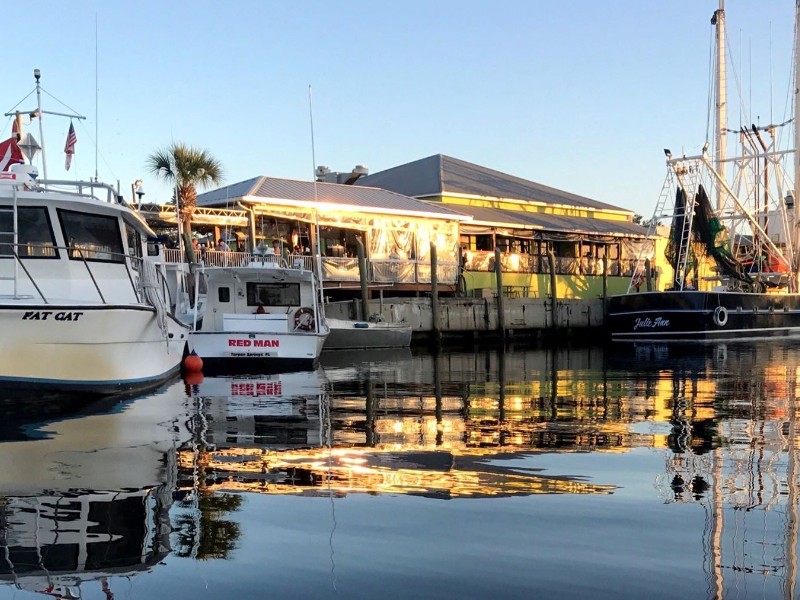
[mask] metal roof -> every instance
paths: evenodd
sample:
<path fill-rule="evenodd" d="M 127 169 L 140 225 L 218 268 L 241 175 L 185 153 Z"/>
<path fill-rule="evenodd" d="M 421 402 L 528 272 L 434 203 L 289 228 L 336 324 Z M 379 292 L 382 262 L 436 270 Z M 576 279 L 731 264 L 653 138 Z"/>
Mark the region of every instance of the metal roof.
<path fill-rule="evenodd" d="M 602 210 L 619 211 L 634 214 L 628 210 L 534 182 L 441 154 L 431 156 L 369 175 L 357 181 L 355 185 L 379 187 L 417 198 L 453 194 L 493 198 L 511 199 Z"/>
<path fill-rule="evenodd" d="M 640 225 L 632 222 L 583 217 L 557 215 L 490 208 L 469 206 L 457 206 L 449 205 L 457 210 L 472 217 L 471 225 L 486 225 L 564 233 L 582 233 L 594 235 L 606 235 L 632 237 L 646 237 L 647 229 Z"/>
<path fill-rule="evenodd" d="M 392 191 L 371 187 L 282 179 L 262 176 L 197 195 L 197 206 L 202 207 L 236 206 L 236 202 L 262 203 L 266 204 L 277 201 L 284 204 L 296 204 L 306 206 L 323 206 L 337 205 L 347 209 L 370 213 L 383 213 L 453 220 L 464 220 L 469 219 L 463 213 L 441 204 L 432 204 Z"/>

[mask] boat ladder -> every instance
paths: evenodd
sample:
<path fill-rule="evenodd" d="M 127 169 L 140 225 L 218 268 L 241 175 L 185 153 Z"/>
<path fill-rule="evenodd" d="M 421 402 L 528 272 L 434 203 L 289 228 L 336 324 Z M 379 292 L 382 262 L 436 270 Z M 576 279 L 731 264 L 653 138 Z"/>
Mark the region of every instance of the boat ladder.
<path fill-rule="evenodd" d="M 690 253 L 693 222 L 700 175 L 700 166 L 697 162 L 678 163 L 672 166 L 678 182 L 678 189 L 683 191 L 684 200 L 679 207 L 676 197 L 675 215 L 683 211 L 683 225 L 678 246 L 675 273 L 675 282 L 678 289 L 683 289 L 686 282 L 687 268 Z"/>
<path fill-rule="evenodd" d="M 664 212 L 668 200 L 673 197 L 675 186 L 675 174 L 670 168 L 661 191 L 652 219 L 649 221 L 646 236 L 647 243 L 643 245 L 640 252 L 628 285 L 627 293 L 630 293 L 641 286 L 642 282 L 646 281 L 647 275 L 647 270 L 646 255 L 651 251 L 655 251 L 655 240 L 657 236 L 657 231 L 660 220 L 672 216 L 672 214 Z"/>
<path fill-rule="evenodd" d="M 13 274 L 9 275 L 0 276 L 0 281 L 14 281 L 13 294 L 3 296 L 17 299 L 22 298 L 31 298 L 30 294 L 20 295 L 18 291 L 19 279 L 20 274 L 19 269 L 23 270 L 43 299 L 44 297 L 25 266 L 20 259 L 18 251 L 17 225 L 18 221 L 18 213 L 15 193 L 15 200 L 12 207 L 11 218 L 11 230 L 4 229 L 0 230 L 0 253 L 4 253 L 9 252 L 14 258 L 14 270 Z"/>

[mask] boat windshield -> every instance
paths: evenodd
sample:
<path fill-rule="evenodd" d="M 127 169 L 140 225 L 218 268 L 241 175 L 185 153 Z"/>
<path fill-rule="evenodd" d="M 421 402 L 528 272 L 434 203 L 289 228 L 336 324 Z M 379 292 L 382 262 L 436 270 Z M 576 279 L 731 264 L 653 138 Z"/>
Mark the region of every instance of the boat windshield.
<path fill-rule="evenodd" d="M 300 285 L 297 283 L 275 283 L 247 282 L 247 302 L 248 306 L 300 306 Z"/>
<path fill-rule="evenodd" d="M 17 253 L 19 257 L 58 258 L 58 251 L 56 250 L 53 231 L 46 207 L 19 207 L 17 211 Z M 13 257 L 14 226 L 13 219 L 13 209 L 10 207 L 0 208 L 0 257 Z"/>
<path fill-rule="evenodd" d="M 70 250 L 70 259 L 115 262 L 124 262 L 125 258 L 118 217 L 90 214 L 60 209 L 58 213 L 60 218 L 64 237 Z"/>

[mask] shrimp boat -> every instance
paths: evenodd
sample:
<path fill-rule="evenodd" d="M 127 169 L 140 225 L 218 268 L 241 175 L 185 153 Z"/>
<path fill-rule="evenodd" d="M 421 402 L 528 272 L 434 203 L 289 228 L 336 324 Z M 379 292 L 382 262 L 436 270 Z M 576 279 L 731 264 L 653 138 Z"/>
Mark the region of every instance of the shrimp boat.
<path fill-rule="evenodd" d="M 714 146 L 710 151 L 706 142 L 700 155 L 675 157 L 666 149 L 667 176 L 649 226 L 648 239 L 633 271 L 627 293 L 609 298 L 607 319 L 612 341 L 667 341 L 690 342 L 800 335 L 800 296 L 798 286 L 800 216 L 794 202 L 798 198 L 797 163 L 800 108 L 794 83 L 794 118 L 787 118 L 782 125 L 746 125 L 738 129 L 738 156 L 727 157 L 725 62 L 725 12 L 722 0 L 711 21 L 715 26 L 715 100 L 716 110 Z M 795 6 L 795 33 L 800 12 L 800 1 Z M 792 147 L 784 149 L 780 143 L 788 138 Z M 794 57 L 795 74 L 800 58 Z M 660 262 L 663 254 L 668 264 Z"/>
<path fill-rule="evenodd" d="M 257 373 L 312 369 L 316 366 L 329 331 L 319 299 L 317 279 L 313 271 L 304 268 L 302 263 L 289 267 L 280 256 L 249 254 L 240 257 L 241 266 L 204 266 L 196 273 L 205 280 L 206 298 L 201 320 L 195 322 L 189 339 L 190 349 L 202 358 L 204 373 L 244 372 Z M 196 291 L 200 286 L 198 281 L 195 286 Z"/>
<path fill-rule="evenodd" d="M 31 162 L 40 146 L 30 134 L 22 135 L 22 117 L 33 111 L 6 113 L 15 118 L 17 132 L 0 144 L 0 350 L 0 387 L 41 389 L 52 392 L 113 393 L 154 388 L 179 371 L 190 331 L 170 314 L 171 299 L 165 282 L 163 251 L 149 225 L 108 185 L 95 182 L 47 180 L 45 159 L 42 155 L 45 177 L 40 180 L 37 169 Z M 39 74 L 36 70 L 36 91 L 39 96 Z M 48 114 L 39 104 L 36 115 Z"/>

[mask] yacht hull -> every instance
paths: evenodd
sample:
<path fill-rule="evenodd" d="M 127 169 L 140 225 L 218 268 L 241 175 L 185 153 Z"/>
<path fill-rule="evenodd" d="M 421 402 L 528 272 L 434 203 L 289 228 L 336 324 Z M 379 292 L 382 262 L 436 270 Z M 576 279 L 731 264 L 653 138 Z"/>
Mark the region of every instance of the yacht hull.
<path fill-rule="evenodd" d="M 4 357 L 0 364 L 0 387 L 7 388 L 39 389 L 58 392 L 111 393 L 145 390 L 158 385 L 178 372 L 184 358 L 189 329 L 168 317 L 166 335 L 159 325 L 155 310 L 149 306 L 24 304 L 0 306 L 0 354 Z"/>
<path fill-rule="evenodd" d="M 693 291 L 678 291 L 652 292 L 635 293 L 611 297 L 608 302 L 607 323 L 613 341 L 714 341 L 795 336 L 800 335 L 800 294 L 783 294 Z"/>
<path fill-rule="evenodd" d="M 363 322 L 328 318 L 327 322 L 330 328 L 330 333 L 324 345 L 324 351 L 337 350 L 399 348 L 409 347 L 412 339 L 412 329 L 409 324 L 401 323 L 381 323 Z"/>
<path fill-rule="evenodd" d="M 295 370 L 312 369 L 316 366 L 327 335 L 327 329 L 319 333 L 214 332 L 193 332 L 190 336 L 190 349 L 197 353 L 203 361 L 203 373 L 220 372 L 279 372 L 283 370 Z"/>

